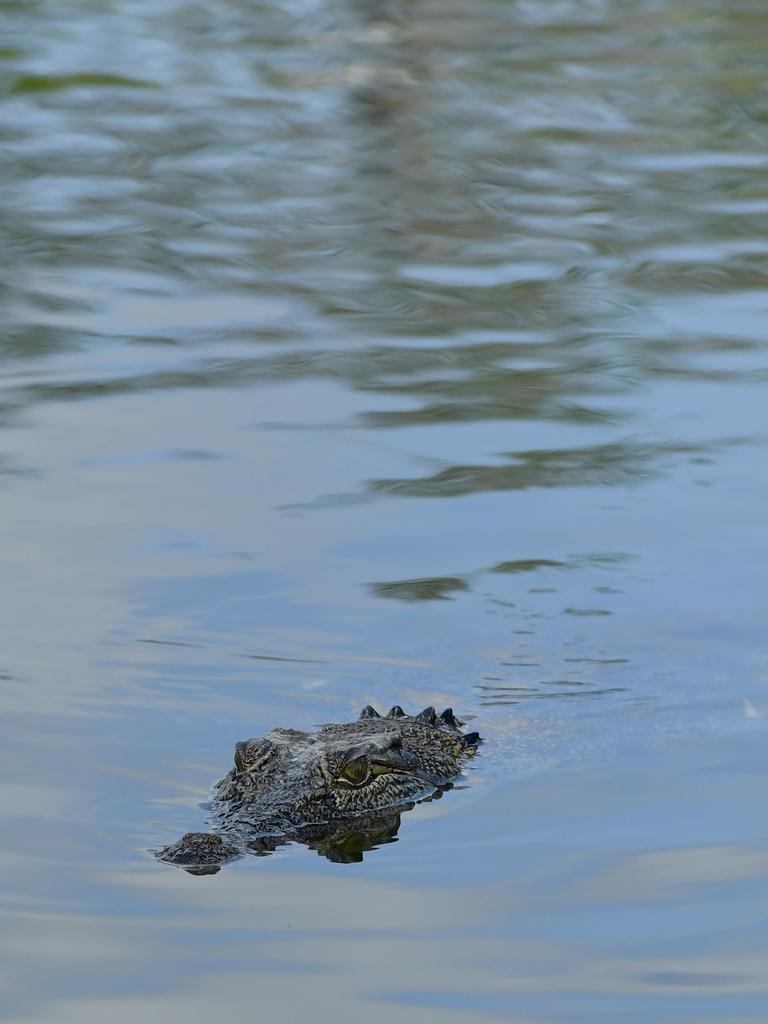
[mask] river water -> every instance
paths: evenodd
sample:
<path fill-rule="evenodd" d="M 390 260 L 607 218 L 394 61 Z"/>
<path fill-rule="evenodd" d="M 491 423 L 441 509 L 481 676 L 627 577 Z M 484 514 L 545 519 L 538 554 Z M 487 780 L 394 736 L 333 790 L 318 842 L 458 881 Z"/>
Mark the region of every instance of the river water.
<path fill-rule="evenodd" d="M 768 431 L 768 11 L 761 0 L 151 0 L 20 0 L 3 4 L 0 37 L 1 356 L 0 373 L 0 1015 L 25 1024 L 283 1019 L 339 1024 L 452 1021 L 721 1024 L 765 1020 L 768 847 L 765 828 Z M 295 845 L 200 878 L 156 862 L 151 851 L 202 825 L 211 784 L 229 768 L 234 742 L 273 728 L 346 720 L 366 704 L 453 705 L 486 740 L 461 786 L 403 816 L 398 839 L 342 864 Z"/>

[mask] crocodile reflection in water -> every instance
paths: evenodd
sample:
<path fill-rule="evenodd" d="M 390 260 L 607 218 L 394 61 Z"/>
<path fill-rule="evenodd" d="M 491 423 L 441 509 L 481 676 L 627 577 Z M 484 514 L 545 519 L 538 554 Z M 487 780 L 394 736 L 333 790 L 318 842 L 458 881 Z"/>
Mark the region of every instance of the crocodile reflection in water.
<path fill-rule="evenodd" d="M 432 706 L 412 717 L 395 705 L 384 718 L 368 705 L 355 722 L 327 725 L 314 733 L 278 728 L 266 735 L 235 744 L 234 767 L 216 786 L 211 805 L 212 833 L 189 833 L 156 854 L 161 861 L 181 866 L 193 874 L 214 874 L 223 863 L 245 854 L 266 855 L 288 842 L 296 841 L 337 862 L 360 861 L 364 851 L 395 839 L 402 812 L 421 802 L 439 797 L 461 772 L 465 759 L 474 754 L 481 739 L 477 732 L 465 733 L 450 708 L 438 715 Z"/>

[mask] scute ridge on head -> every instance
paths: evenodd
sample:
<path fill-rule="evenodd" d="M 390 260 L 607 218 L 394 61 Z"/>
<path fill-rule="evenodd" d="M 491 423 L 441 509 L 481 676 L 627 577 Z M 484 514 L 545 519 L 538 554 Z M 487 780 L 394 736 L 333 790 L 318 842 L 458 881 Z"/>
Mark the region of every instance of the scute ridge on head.
<path fill-rule="evenodd" d="M 366 705 L 362 710 L 357 721 L 383 721 L 395 719 L 403 722 L 416 721 L 431 725 L 446 726 L 451 729 L 459 731 L 463 725 L 463 721 L 456 717 L 452 708 L 448 707 L 438 714 L 433 706 L 427 706 L 421 711 L 414 715 L 407 715 L 399 705 L 395 705 L 383 716 L 371 705 Z"/>

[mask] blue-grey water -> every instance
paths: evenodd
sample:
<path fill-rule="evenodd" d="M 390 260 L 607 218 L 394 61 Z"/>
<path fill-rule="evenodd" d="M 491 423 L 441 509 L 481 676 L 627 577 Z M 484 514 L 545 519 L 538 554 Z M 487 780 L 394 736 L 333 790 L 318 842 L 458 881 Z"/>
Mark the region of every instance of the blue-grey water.
<path fill-rule="evenodd" d="M 272 1019 L 340 1024 L 485 1020 L 521 1024 L 741 1024 L 766 1020 L 768 397 L 768 7 L 756 0 L 19 0 L 0 9 L 0 1015 L 18 1024 L 159 1024 Z M 235 741 L 281 726 L 346 720 L 367 704 L 454 705 L 487 740 L 460 788 L 403 816 L 398 838 L 345 865 L 295 845 L 200 878 L 158 863 L 151 851 L 202 825 L 211 784 L 228 769 Z"/>

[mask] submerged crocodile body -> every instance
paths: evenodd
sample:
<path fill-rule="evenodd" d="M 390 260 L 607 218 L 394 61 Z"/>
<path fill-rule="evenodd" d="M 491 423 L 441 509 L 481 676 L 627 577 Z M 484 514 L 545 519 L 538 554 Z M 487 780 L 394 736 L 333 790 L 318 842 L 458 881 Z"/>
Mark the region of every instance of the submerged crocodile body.
<path fill-rule="evenodd" d="M 395 838 L 402 812 L 420 802 L 441 796 L 461 772 L 465 759 L 475 753 L 480 738 L 477 732 L 464 733 L 450 708 L 439 715 L 430 707 L 411 717 L 396 705 L 384 717 L 367 705 L 356 722 L 327 725 L 313 733 L 279 728 L 263 736 L 235 744 L 234 767 L 216 786 L 211 805 L 212 833 L 190 833 L 157 853 L 159 859 L 198 874 L 214 873 L 221 864 L 247 853 L 265 855 L 287 842 L 299 841 L 335 861 L 362 860 L 362 851 Z"/>

